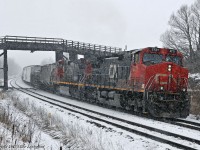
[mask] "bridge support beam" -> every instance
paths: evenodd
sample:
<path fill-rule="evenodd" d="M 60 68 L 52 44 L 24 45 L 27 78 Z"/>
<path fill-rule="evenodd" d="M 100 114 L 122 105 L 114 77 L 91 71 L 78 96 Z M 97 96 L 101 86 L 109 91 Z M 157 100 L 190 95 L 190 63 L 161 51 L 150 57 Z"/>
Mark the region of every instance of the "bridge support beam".
<path fill-rule="evenodd" d="M 56 62 L 62 59 L 63 57 L 63 51 L 55 51 L 55 54 Z"/>
<path fill-rule="evenodd" d="M 69 53 L 69 60 L 72 61 L 79 59 L 77 58 L 77 54 L 71 53 Z"/>
<path fill-rule="evenodd" d="M 4 90 L 8 90 L 8 69 L 7 56 L 7 49 L 4 49 L 4 64 L 3 68 L 4 72 Z"/>

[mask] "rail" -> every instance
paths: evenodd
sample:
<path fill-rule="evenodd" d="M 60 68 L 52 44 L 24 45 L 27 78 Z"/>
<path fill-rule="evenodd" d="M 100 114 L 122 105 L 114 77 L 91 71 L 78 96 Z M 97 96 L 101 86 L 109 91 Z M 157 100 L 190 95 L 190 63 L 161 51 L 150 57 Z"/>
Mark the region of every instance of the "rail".
<path fill-rule="evenodd" d="M 101 122 L 108 124 L 126 131 L 145 137 L 163 143 L 168 144 L 175 147 L 183 149 L 192 150 L 196 150 L 196 148 L 193 148 L 184 144 L 185 145 L 183 145 L 176 141 L 170 140 L 166 138 L 157 136 L 158 135 L 149 134 L 148 132 L 140 131 L 136 129 L 133 129 L 133 126 L 134 126 L 158 133 L 160 133 L 171 138 L 175 138 L 183 140 L 183 142 L 192 142 L 197 144 L 198 145 L 200 144 L 200 140 L 192 138 L 187 136 L 185 136 L 168 131 L 155 128 L 138 123 L 127 120 L 121 119 L 123 118 L 113 116 L 103 113 L 85 108 L 75 105 L 52 98 L 49 97 L 27 89 L 23 89 L 17 88 L 15 87 L 22 87 L 15 82 L 16 86 L 12 85 L 12 79 L 9 84 L 14 88 L 35 98 L 53 105 L 55 105 L 62 108 L 72 112 L 80 114 L 94 120 L 93 122 L 94 124 L 96 120 L 97 121 L 101 123 L 98 123 L 98 126 L 102 126 Z M 122 125 L 117 123 L 114 123 L 113 120 L 117 120 L 121 122 L 126 123 L 126 125 Z M 91 114 L 91 113 L 96 114 L 102 116 L 100 117 L 96 117 L 96 116 Z M 132 127 L 127 127 L 127 125 L 131 125 Z M 68 106 L 73 107 L 73 109 L 68 107 Z M 107 119 L 109 118 L 112 119 L 112 120 Z M 87 113 L 90 112 L 90 114 Z M 103 118 L 106 117 L 106 119 Z M 105 127 L 104 124 L 103 127 Z"/>

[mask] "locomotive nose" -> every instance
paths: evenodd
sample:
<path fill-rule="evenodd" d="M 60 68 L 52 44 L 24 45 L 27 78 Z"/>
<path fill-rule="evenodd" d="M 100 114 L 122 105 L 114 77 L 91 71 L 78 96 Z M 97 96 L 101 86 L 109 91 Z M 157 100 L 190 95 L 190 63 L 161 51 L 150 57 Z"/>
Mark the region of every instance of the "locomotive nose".
<path fill-rule="evenodd" d="M 148 79 L 146 83 L 146 88 L 147 86 L 149 90 L 157 91 L 161 91 L 176 92 L 180 90 L 183 86 L 186 87 L 185 83 L 186 83 L 184 76 L 184 72 L 182 71 L 181 66 L 175 64 L 170 62 L 165 62 L 165 63 L 149 66 L 147 67 L 146 78 Z"/>

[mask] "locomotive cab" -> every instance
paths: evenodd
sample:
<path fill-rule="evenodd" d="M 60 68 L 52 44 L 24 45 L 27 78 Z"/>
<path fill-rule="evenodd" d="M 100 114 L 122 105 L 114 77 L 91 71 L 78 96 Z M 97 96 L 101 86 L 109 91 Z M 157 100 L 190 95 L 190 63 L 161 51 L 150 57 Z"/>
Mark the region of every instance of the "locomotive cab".
<path fill-rule="evenodd" d="M 131 67 L 130 79 L 134 85 L 134 91 L 139 92 L 143 92 L 143 108 L 147 110 L 154 116 L 161 117 L 186 117 L 189 113 L 189 102 L 187 94 L 188 73 L 187 69 L 183 67 L 182 61 L 183 57 L 181 53 L 176 50 L 169 49 L 163 48 L 146 48 L 135 52 L 134 51 Z"/>

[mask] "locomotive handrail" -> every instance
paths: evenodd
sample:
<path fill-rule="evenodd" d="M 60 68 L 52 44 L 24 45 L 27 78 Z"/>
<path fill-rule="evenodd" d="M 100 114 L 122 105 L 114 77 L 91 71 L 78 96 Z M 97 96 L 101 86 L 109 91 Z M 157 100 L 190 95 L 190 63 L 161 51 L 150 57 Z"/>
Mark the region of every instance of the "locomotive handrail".
<path fill-rule="evenodd" d="M 185 77 L 182 78 L 185 80 L 186 85 L 187 89 L 189 85 L 187 81 L 188 79 Z"/>

